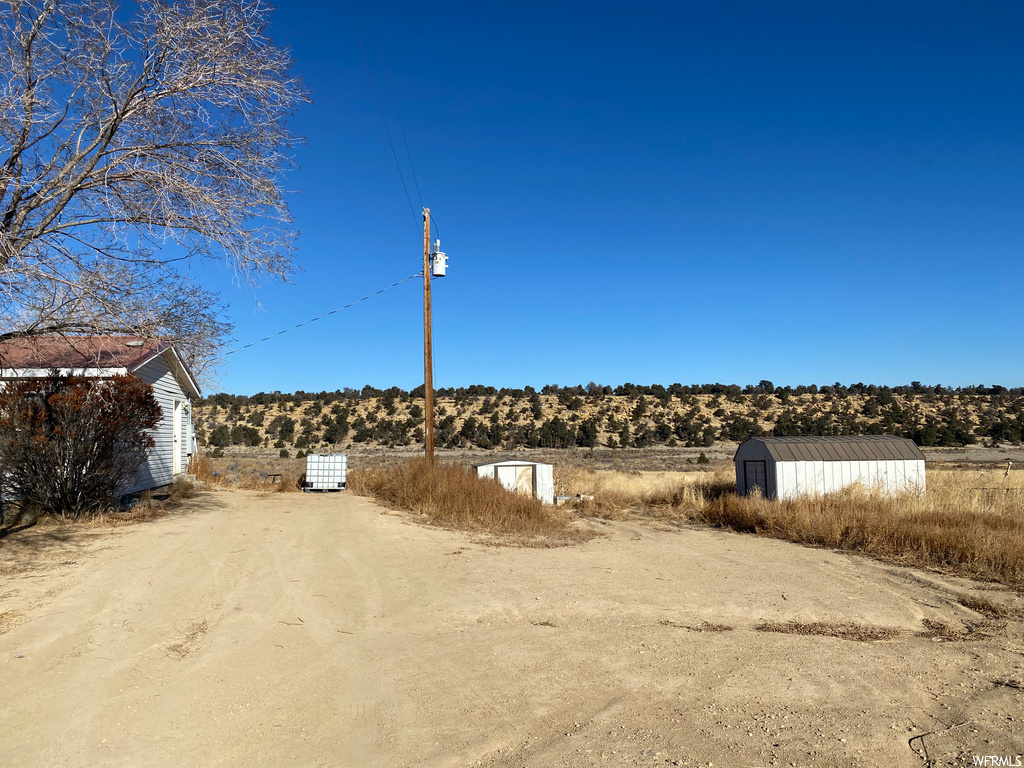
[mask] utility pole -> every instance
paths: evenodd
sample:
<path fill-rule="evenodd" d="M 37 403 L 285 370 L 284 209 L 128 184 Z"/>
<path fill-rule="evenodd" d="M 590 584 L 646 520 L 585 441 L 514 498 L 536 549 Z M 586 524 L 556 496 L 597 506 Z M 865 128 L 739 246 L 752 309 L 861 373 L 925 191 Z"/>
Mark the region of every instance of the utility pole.
<path fill-rule="evenodd" d="M 430 212 L 428 208 L 423 208 L 423 269 L 424 291 L 424 389 L 425 405 L 424 409 L 425 425 L 425 458 L 429 464 L 434 465 L 434 394 L 432 378 L 432 324 L 431 301 L 430 227 Z"/>

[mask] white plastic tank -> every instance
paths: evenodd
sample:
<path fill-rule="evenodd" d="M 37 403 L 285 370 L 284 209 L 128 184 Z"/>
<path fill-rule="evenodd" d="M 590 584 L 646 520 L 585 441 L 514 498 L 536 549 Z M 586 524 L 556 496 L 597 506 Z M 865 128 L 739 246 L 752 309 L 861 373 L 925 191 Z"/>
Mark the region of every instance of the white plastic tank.
<path fill-rule="evenodd" d="M 343 454 L 307 454 L 306 459 L 306 472 L 302 491 L 333 491 L 344 490 L 347 486 L 347 456 Z"/>

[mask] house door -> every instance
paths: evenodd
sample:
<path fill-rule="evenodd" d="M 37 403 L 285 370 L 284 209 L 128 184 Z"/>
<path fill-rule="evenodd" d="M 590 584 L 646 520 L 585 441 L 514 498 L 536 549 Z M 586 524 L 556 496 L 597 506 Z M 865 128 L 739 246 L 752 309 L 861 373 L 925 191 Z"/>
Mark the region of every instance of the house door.
<path fill-rule="evenodd" d="M 178 400 L 173 401 L 172 418 L 172 471 L 173 475 L 178 475 L 183 471 L 182 464 L 182 440 L 183 402 Z"/>
<path fill-rule="evenodd" d="M 744 461 L 744 468 L 746 493 L 749 494 L 753 493 L 755 488 L 759 489 L 761 495 L 767 496 L 766 475 L 766 461 Z"/>

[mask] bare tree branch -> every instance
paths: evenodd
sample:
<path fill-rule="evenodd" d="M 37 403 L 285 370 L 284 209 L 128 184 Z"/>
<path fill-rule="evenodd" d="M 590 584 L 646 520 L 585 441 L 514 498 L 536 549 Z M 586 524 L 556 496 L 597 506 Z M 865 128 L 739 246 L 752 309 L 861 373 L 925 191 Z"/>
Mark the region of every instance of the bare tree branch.
<path fill-rule="evenodd" d="M 260 0 L 139 0 L 119 9 L 117 0 L 0 0 L 0 336 L 63 331 L 152 333 L 175 341 L 200 369 L 215 354 L 217 342 L 229 331 L 214 297 L 173 266 L 195 259 L 223 259 L 242 280 L 253 283 L 265 277 L 286 279 L 293 270 L 291 222 L 281 177 L 293 165 L 290 154 L 298 141 L 286 124 L 295 107 L 308 99 L 303 85 L 289 73 L 291 58 L 266 37 L 269 8 Z M 182 299 L 197 302 L 190 310 Z"/>

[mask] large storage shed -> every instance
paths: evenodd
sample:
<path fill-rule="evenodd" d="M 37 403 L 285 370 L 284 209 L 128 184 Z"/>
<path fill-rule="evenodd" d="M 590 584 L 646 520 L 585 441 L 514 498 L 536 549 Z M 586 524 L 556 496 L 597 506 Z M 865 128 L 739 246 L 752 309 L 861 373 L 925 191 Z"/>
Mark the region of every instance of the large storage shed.
<path fill-rule="evenodd" d="M 906 492 L 923 493 L 925 488 L 925 457 L 916 444 L 909 439 L 890 436 L 839 436 L 835 437 L 767 437 L 750 439 L 740 445 L 735 456 L 737 492 L 742 495 L 753 493 L 757 488 L 768 499 L 783 499 L 806 495 L 819 495 L 836 491 L 855 483 L 891 494 Z"/>
<path fill-rule="evenodd" d="M 172 345 L 156 340 L 127 336 L 102 335 L 98 336 L 45 336 L 15 339 L 0 343 L 0 387 L 6 381 L 44 377 L 54 370 L 65 376 L 108 378 L 117 375 L 134 375 L 150 385 L 162 412 L 161 421 L 152 433 L 155 445 L 130 485 L 122 491 L 128 493 L 168 486 L 175 477 L 185 471 L 190 457 L 195 453 L 195 439 L 191 413 L 192 401 L 202 396 L 194 376 Z"/>
<path fill-rule="evenodd" d="M 547 463 L 510 460 L 475 465 L 479 477 L 496 478 L 503 486 L 511 491 L 532 494 L 546 504 L 554 504 L 553 465 Z"/>

